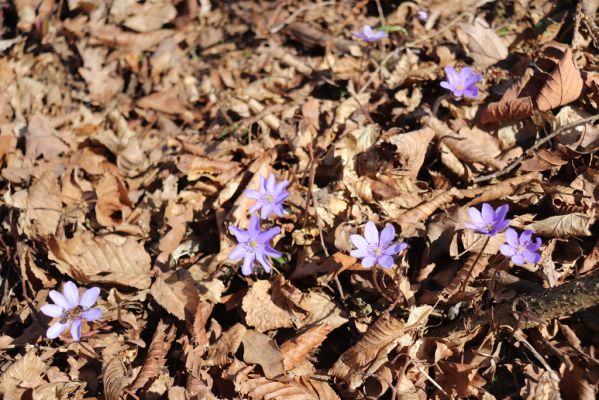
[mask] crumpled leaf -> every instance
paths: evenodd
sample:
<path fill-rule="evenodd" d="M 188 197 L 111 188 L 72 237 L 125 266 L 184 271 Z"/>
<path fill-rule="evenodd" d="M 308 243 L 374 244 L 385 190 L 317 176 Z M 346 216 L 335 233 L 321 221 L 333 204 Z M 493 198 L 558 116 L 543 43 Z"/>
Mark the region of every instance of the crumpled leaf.
<path fill-rule="evenodd" d="M 110 12 L 116 19 L 129 29 L 139 32 L 151 32 L 159 29 L 165 24 L 172 21 L 177 16 L 177 11 L 170 0 L 150 0 L 140 3 L 135 0 L 122 0 L 113 3 Z"/>
<path fill-rule="evenodd" d="M 56 177 L 51 171 L 47 171 L 42 174 L 40 178 L 35 180 L 29 189 L 27 196 L 27 203 L 26 218 L 30 225 L 30 228 L 34 236 L 46 237 L 55 234 L 60 220 L 62 216 L 62 203 L 60 195 L 61 191 Z"/>
<path fill-rule="evenodd" d="M 486 124 L 495 122 L 518 121 L 526 118 L 532 115 L 533 109 L 533 102 L 530 96 L 519 97 L 519 93 L 527 80 L 527 77 L 514 84 L 507 90 L 499 101 L 491 103 L 481 111 L 481 123 Z"/>
<path fill-rule="evenodd" d="M 396 146 L 396 155 L 401 167 L 400 173 L 409 177 L 416 178 L 426 156 L 427 148 L 429 144 L 435 135 L 435 131 L 430 128 L 426 127 L 416 131 L 404 133 L 396 133 L 396 128 L 384 133 L 386 141 Z"/>
<path fill-rule="evenodd" d="M 60 155 L 58 154 L 67 152 L 71 149 L 57 137 L 55 135 L 55 131 L 52 127 L 48 118 L 39 114 L 35 114 L 30 119 L 25 136 L 26 140 L 26 157 L 29 159 L 35 159 L 40 155 L 42 155 L 44 159 L 48 160 Z"/>
<path fill-rule="evenodd" d="M 31 394 L 32 400 L 62 400 L 66 399 L 73 400 L 83 400 L 85 395 L 85 382 L 55 382 L 44 384 L 34 389 Z"/>
<path fill-rule="evenodd" d="M 127 237 L 122 243 L 118 244 L 100 237 L 95 237 L 88 233 L 84 233 L 71 239 L 61 240 L 52 237 L 48 243 L 50 259 L 56 261 L 56 265 L 59 270 L 77 280 L 84 282 L 100 282 L 115 284 L 143 289 L 149 288 L 151 281 L 149 273 L 150 269 L 150 257 L 143 247 L 131 237 Z"/>
<path fill-rule="evenodd" d="M 104 393 L 106 400 L 120 400 L 125 389 L 132 379 L 127 373 L 127 370 L 121 359 L 117 356 L 116 356 L 108 361 L 103 363 L 102 374 L 102 380 L 104 388 Z"/>
<path fill-rule="evenodd" d="M 248 325 L 256 328 L 257 332 L 262 332 L 274 329 L 292 327 L 293 323 L 290 313 L 273 302 L 269 293 L 271 286 L 270 282 L 266 280 L 257 280 L 251 287 L 248 292 L 244 297 L 242 303 L 242 308 L 246 314 L 245 319 Z"/>
<path fill-rule="evenodd" d="M 339 398 L 333 389 L 326 383 L 306 377 L 297 377 L 287 382 L 272 381 L 265 378 L 250 379 L 242 382 L 239 387 L 240 392 L 248 395 L 250 399 L 263 400 L 272 400 L 276 399 L 295 400 L 337 400 Z"/>
<path fill-rule="evenodd" d="M 79 46 L 79 51 L 83 60 L 83 66 L 79 68 L 78 72 L 83 77 L 87 84 L 90 95 L 90 99 L 94 102 L 101 104 L 111 100 L 123 88 L 123 79 L 115 72 L 118 64 L 115 60 L 105 65 L 106 55 L 106 51 L 100 48 L 95 48 Z"/>
<path fill-rule="evenodd" d="M 570 214 L 553 216 L 527 225 L 525 229 L 531 229 L 538 235 L 547 237 L 564 238 L 574 236 L 578 236 L 580 237 L 587 236 L 593 235 L 589 228 L 594 223 L 595 219 L 594 217 L 584 214 L 578 213 L 572 213 Z"/>
<path fill-rule="evenodd" d="M 507 58 L 509 52 L 507 47 L 502 40 L 493 29 L 491 29 L 483 17 L 477 17 L 472 24 L 463 23 L 459 25 L 465 36 L 465 41 L 470 51 L 470 56 L 474 59 L 475 65 L 482 67 L 487 67 Z"/>
<path fill-rule="evenodd" d="M 4 394 L 4 399 L 8 400 L 13 399 L 15 400 L 20 399 L 22 394 L 28 389 L 36 388 L 46 382 L 43 377 L 47 370 L 47 366 L 42 359 L 33 352 L 27 352 L 24 356 L 18 359 L 7 368 L 0 377 L 0 394 Z"/>
<path fill-rule="evenodd" d="M 328 324 L 319 324 L 309 329 L 300 335 L 294 338 L 288 340 L 281 345 L 280 349 L 283 355 L 283 359 L 285 370 L 289 371 L 301 363 L 307 356 L 318 348 L 326 338 L 328 334 L 332 331 L 332 326 Z"/>
<path fill-rule="evenodd" d="M 558 63 L 548 77 L 544 85 L 543 85 L 535 98 L 535 102 L 539 110 L 546 111 L 569 103 L 575 100 L 580 96 L 583 85 L 583 80 L 580 73 L 573 59 L 572 49 L 568 48 L 563 54 Z"/>
<path fill-rule="evenodd" d="M 174 325 L 169 326 L 161 320 L 157 326 L 144 363 L 135 380 L 128 389 L 134 393 L 139 389 L 146 385 L 150 380 L 158 376 L 161 368 L 165 366 L 167 354 L 175 337 L 175 333 L 176 329 Z"/>
<path fill-rule="evenodd" d="M 192 320 L 192 317 L 195 313 L 199 298 L 199 292 L 191 275 L 187 270 L 180 268 L 176 270 L 165 274 L 160 273 L 157 277 L 151 288 L 151 293 L 155 300 L 171 314 L 182 320 Z"/>
<path fill-rule="evenodd" d="M 95 206 L 96 220 L 103 226 L 118 226 L 131 214 L 132 204 L 128 196 L 128 191 L 123 182 L 118 178 L 111 174 L 106 174 L 101 179 L 96 186 L 95 191 L 98 199 Z"/>
<path fill-rule="evenodd" d="M 260 364 L 266 378 L 271 379 L 281 376 L 285 373 L 283 361 L 283 355 L 276 345 L 273 339 L 261 333 L 251 330 L 247 330 L 243 338 L 242 342 L 244 346 L 243 355 L 244 362 L 252 364 Z"/>
<path fill-rule="evenodd" d="M 238 322 L 230 328 L 218 339 L 216 343 L 210 346 L 208 350 L 207 360 L 205 364 L 208 366 L 219 365 L 224 365 L 230 362 L 229 355 L 235 353 L 241 344 L 247 330 L 247 328 Z"/>

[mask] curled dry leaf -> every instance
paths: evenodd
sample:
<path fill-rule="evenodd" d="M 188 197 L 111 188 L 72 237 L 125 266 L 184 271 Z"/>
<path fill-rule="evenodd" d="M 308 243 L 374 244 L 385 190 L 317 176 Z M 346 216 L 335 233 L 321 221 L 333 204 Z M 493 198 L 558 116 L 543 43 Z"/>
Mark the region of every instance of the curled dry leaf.
<path fill-rule="evenodd" d="M 132 30 L 139 32 L 151 32 L 159 29 L 165 24 L 174 20 L 178 12 L 170 0 L 151 0 L 143 3 L 133 2 L 117 2 L 113 3 L 110 12 L 115 18 L 115 20 Z"/>
<path fill-rule="evenodd" d="M 164 274 L 160 273 L 157 277 L 150 290 L 152 295 L 157 302 L 171 314 L 182 320 L 187 320 L 191 321 L 197 307 L 199 296 L 199 292 L 195 285 L 195 281 L 187 270 L 181 268 Z"/>
<path fill-rule="evenodd" d="M 248 395 L 250 399 L 263 400 L 283 399 L 290 400 L 338 400 L 339 398 L 335 392 L 329 385 L 324 382 L 311 379 L 307 377 L 297 377 L 287 382 L 272 381 L 265 378 L 250 379 L 242 382 L 239 386 L 239 391 L 244 394 Z"/>
<path fill-rule="evenodd" d="M 184 173 L 189 180 L 196 180 L 202 177 L 207 177 L 218 181 L 224 184 L 233 178 L 237 173 L 239 169 L 239 164 L 235 162 L 221 160 L 215 161 L 205 157 L 190 155 L 182 155 L 176 164 L 180 171 Z"/>
<path fill-rule="evenodd" d="M 116 356 L 103 364 L 102 373 L 102 380 L 104 388 L 104 393 L 106 400 L 120 400 L 127 386 L 132 381 L 131 377 L 127 375 L 127 370 L 120 358 Z"/>
<path fill-rule="evenodd" d="M 97 198 L 95 209 L 96 219 L 101 226 L 115 226 L 119 225 L 131 214 L 132 204 L 128 196 L 128 191 L 123 182 L 118 178 L 111 174 L 105 174 L 98 183 L 95 189 Z"/>
<path fill-rule="evenodd" d="M 573 236 L 577 236 L 581 237 L 586 236 L 592 236 L 592 232 L 590 230 L 590 226 L 595 222 L 595 217 L 579 213 L 573 213 L 566 215 L 559 215 L 540 220 L 527 225 L 526 229 L 534 230 L 537 235 L 548 237 L 561 238 L 565 238 Z"/>
<path fill-rule="evenodd" d="M 569 47 L 563 54 L 561 58 L 543 85 L 535 98 L 535 102 L 539 110 L 546 111 L 569 103 L 575 100 L 580 96 L 583 85 L 583 81 L 579 70 L 574 62 L 572 51 Z"/>
<path fill-rule="evenodd" d="M 249 364 L 260 364 L 266 378 L 271 379 L 282 376 L 285 372 L 283 360 L 283 355 L 277 346 L 274 340 L 267 336 L 254 330 L 247 330 L 242 340 L 244 346 L 243 355 L 243 361 Z"/>
<path fill-rule="evenodd" d="M 146 385 L 150 380 L 158 376 L 161 369 L 165 366 L 167 354 L 175 337 L 175 333 L 176 329 L 174 325 L 169 326 L 161 320 L 158 324 L 148 351 L 145 361 L 134 382 L 129 386 L 128 390 L 134 393 L 139 389 Z"/>
<path fill-rule="evenodd" d="M 402 228 L 401 232 L 403 236 L 410 236 L 415 234 L 418 228 L 422 223 L 426 219 L 439 209 L 452 201 L 456 197 L 461 198 L 460 192 L 455 188 L 451 188 L 450 190 L 444 191 L 431 199 L 400 215 L 395 220 Z"/>
<path fill-rule="evenodd" d="M 47 370 L 47 366 L 42 359 L 32 352 L 27 352 L 24 356 L 18 359 L 9 366 L 0 377 L 0 394 L 4 394 L 3 399 L 20 399 L 24 392 L 29 389 L 33 389 L 47 382 L 42 378 Z"/>
<path fill-rule="evenodd" d="M 220 365 L 220 366 L 228 364 L 230 361 L 230 354 L 234 354 L 241 344 L 247 330 L 247 328 L 241 324 L 237 323 L 221 336 L 214 345 L 210 346 L 207 357 L 206 366 Z"/>
<path fill-rule="evenodd" d="M 55 136 L 56 132 L 52 127 L 48 118 L 40 114 L 36 114 L 30 119 L 25 136 L 26 140 L 26 158 L 31 159 L 35 159 L 41 155 L 47 160 L 57 157 L 61 153 L 66 153 L 71 149 L 57 137 Z"/>
<path fill-rule="evenodd" d="M 269 281 L 265 280 L 257 280 L 252 286 L 244 297 L 242 303 L 242 310 L 246 313 L 245 318 L 248 325 L 254 327 L 260 332 L 266 331 L 279 328 L 288 328 L 293 326 L 292 318 L 289 312 L 273 302 L 269 292 L 271 285 Z"/>
<path fill-rule="evenodd" d="M 475 253 L 470 253 L 467 259 L 456 275 L 447 287 L 443 289 L 440 298 L 444 301 L 451 301 L 452 297 L 459 291 L 461 287 L 466 287 L 467 283 L 480 275 L 487 267 L 490 255 L 473 252 Z"/>
<path fill-rule="evenodd" d="M 395 128 L 388 131 L 383 135 L 386 139 L 386 141 L 396 146 L 396 156 L 401 166 L 401 173 L 409 177 L 416 178 L 425 158 L 428 145 L 435 135 L 435 131 L 430 128 L 426 127 L 416 131 L 404 133 L 400 133 L 399 129 Z"/>
<path fill-rule="evenodd" d="M 65 399 L 74 400 L 83 400 L 86 392 L 85 389 L 86 386 L 84 382 L 56 382 L 52 383 L 46 383 L 34 389 L 31 394 L 31 400 L 61 400 Z M 4 399 L 8 400 L 10 399 L 6 398 Z"/>
<path fill-rule="evenodd" d="M 59 240 L 52 238 L 48 241 L 50 259 L 56 261 L 57 268 L 63 273 L 83 282 L 108 283 L 144 289 L 149 288 L 151 283 L 150 274 L 150 257 L 142 245 L 136 242 L 132 237 L 128 237 L 123 243 L 117 244 L 100 237 L 96 237 L 86 232 L 71 239 Z"/>
<path fill-rule="evenodd" d="M 404 334 L 404 323 L 390 316 L 388 317 L 383 316 L 374 323 L 370 327 L 364 336 L 354 345 L 350 349 L 346 350 L 330 369 L 329 374 L 346 382 L 350 387 L 355 389 L 362 384 L 364 378 L 364 374 L 371 374 L 376 372 L 380 366 L 387 362 L 387 354 L 397 346 L 399 337 Z"/>
<path fill-rule="evenodd" d="M 306 357 L 320 346 L 332 329 L 331 325 L 327 324 L 319 324 L 307 330 L 307 331 L 296 337 L 288 340 L 281 345 L 280 349 L 283 355 L 283 359 L 285 370 L 289 371 L 301 363 Z"/>
<path fill-rule="evenodd" d="M 483 67 L 487 67 L 505 59 L 509 53 L 508 49 L 501 39 L 482 17 L 477 17 L 472 24 L 461 23 L 460 26 L 466 43 L 470 51 L 470 55 L 474 60 L 476 66 Z"/>
<path fill-rule="evenodd" d="M 50 171 L 45 171 L 40 178 L 35 180 L 29 189 L 27 196 L 27 202 L 26 219 L 28 223 L 27 231 L 31 231 L 33 237 L 46 237 L 55 234 L 60 220 L 62 216 L 62 202 L 60 196 L 61 190 L 56 176 Z"/>

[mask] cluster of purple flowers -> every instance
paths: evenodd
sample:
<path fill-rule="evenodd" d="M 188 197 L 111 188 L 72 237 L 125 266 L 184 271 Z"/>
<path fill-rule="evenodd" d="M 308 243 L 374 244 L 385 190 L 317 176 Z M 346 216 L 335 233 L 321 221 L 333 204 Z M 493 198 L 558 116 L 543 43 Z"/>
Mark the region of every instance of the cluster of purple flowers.
<path fill-rule="evenodd" d="M 285 215 L 282 203 L 291 195 L 285 190 L 290 182 L 286 180 L 277 183 L 275 176 L 271 173 L 267 178 L 260 176 L 260 184 L 258 190 L 250 189 L 245 192 L 246 196 L 257 201 L 249 210 L 251 214 L 248 230 L 244 230 L 234 226 L 229 226 L 229 230 L 236 238 L 238 243 L 228 257 L 231 261 L 238 261 L 243 259 L 242 272 L 245 276 L 251 274 L 255 261 L 259 262 L 267 273 L 271 271 L 271 264 L 268 257 L 280 258 L 282 254 L 271 246 L 270 242 L 280 231 L 280 227 L 274 227 L 264 231 L 260 228 L 260 220 L 255 212 L 259 212 L 261 219 L 267 219 L 271 213 L 281 216 Z"/>
<path fill-rule="evenodd" d="M 484 235 L 491 237 L 503 231 L 507 228 L 505 235 L 506 242 L 500 246 L 500 252 L 507 257 L 510 257 L 512 262 L 517 265 L 523 265 L 527 263 L 536 263 L 540 261 L 541 257 L 538 251 L 543 241 L 537 237 L 533 242 L 533 236 L 534 232 L 531 230 L 525 230 L 519 235 L 517 231 L 509 226 L 510 220 L 506 218 L 509 207 L 506 203 L 494 210 L 489 204 L 484 203 L 480 211 L 472 207 L 467 209 L 472 223 L 465 223 L 466 227 Z"/>

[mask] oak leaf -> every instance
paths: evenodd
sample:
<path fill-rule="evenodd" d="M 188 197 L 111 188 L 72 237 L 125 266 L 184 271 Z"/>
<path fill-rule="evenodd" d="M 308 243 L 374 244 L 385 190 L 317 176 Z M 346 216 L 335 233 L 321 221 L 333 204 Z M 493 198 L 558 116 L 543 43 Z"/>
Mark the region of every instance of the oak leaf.
<path fill-rule="evenodd" d="M 56 132 L 52 127 L 48 118 L 39 114 L 35 114 L 30 119 L 25 136 L 26 142 L 26 158 L 31 159 L 36 159 L 40 154 L 47 160 L 54 158 L 61 153 L 66 153 L 71 149 L 56 136 Z"/>

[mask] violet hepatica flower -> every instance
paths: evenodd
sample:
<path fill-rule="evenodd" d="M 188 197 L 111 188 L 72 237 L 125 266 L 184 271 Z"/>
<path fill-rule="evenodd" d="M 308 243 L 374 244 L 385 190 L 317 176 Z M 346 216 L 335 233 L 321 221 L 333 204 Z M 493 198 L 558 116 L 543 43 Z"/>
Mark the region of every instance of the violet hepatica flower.
<path fill-rule="evenodd" d="M 395 237 L 395 229 L 392 224 L 387 224 L 383 230 L 379 233 L 374 223 L 370 221 L 366 223 L 364 231 L 364 237 L 359 235 L 351 235 L 350 239 L 356 247 L 350 254 L 354 257 L 358 258 L 362 258 L 362 264 L 365 268 L 369 268 L 376 264 L 384 268 L 391 268 L 394 263 L 393 256 L 407 248 L 407 244 L 403 243 L 392 243 Z"/>
<path fill-rule="evenodd" d="M 447 80 L 440 83 L 440 86 L 451 91 L 453 95 L 459 98 L 464 97 L 476 98 L 478 95 L 478 90 L 476 83 L 482 79 L 482 75 L 473 73 L 472 69 L 468 67 L 464 67 L 458 72 L 454 67 L 446 67 L 445 70 Z"/>
<path fill-rule="evenodd" d="M 271 173 L 267 178 L 260 176 L 260 185 L 259 190 L 250 189 L 245 192 L 246 196 L 256 200 L 256 203 L 248 210 L 252 213 L 260 209 L 260 215 L 262 219 L 267 219 L 271 212 L 280 216 L 284 216 L 284 210 L 282 204 L 289 196 L 291 194 L 285 190 L 289 183 L 289 181 L 285 180 L 277 183 L 274 174 Z"/>
<path fill-rule="evenodd" d="M 86 290 L 80 298 L 79 293 L 79 289 L 74 282 L 69 281 L 64 284 L 63 293 L 53 290 L 49 291 L 49 295 L 55 304 L 46 304 L 39 309 L 45 314 L 50 317 L 59 318 L 54 324 L 49 327 L 46 334 L 49 339 L 53 339 L 57 337 L 70 327 L 70 329 L 73 340 L 79 341 L 81 337 L 81 327 L 83 321 L 94 321 L 98 319 L 102 316 L 102 311 L 98 308 L 92 308 L 98 298 L 100 291 L 99 287 L 93 287 Z"/>
<path fill-rule="evenodd" d="M 271 247 L 270 242 L 280 231 L 280 227 L 274 227 L 266 231 L 261 230 L 258 217 L 254 215 L 250 218 L 249 229 L 244 230 L 234 226 L 229 226 L 229 230 L 238 239 L 238 244 L 233 251 L 229 254 L 228 258 L 233 261 L 244 259 L 242 267 L 243 276 L 251 274 L 255 260 L 261 264 L 266 272 L 271 272 L 271 264 L 267 257 L 280 257 L 282 254 Z"/>
<path fill-rule="evenodd" d="M 504 255 L 511 258 L 512 262 L 517 265 L 523 265 L 527 263 L 536 263 L 540 261 L 541 257 L 539 253 L 537 252 L 543 242 L 538 236 L 533 243 L 532 236 L 535 233 L 531 230 L 526 230 L 518 236 L 517 231 L 511 228 L 505 232 L 506 243 L 505 243 L 500 246 L 500 252 Z"/>
<path fill-rule="evenodd" d="M 425 10 L 419 10 L 417 13 L 417 18 L 422 22 L 426 22 L 428 19 L 429 15 L 427 11 Z"/>
<path fill-rule="evenodd" d="M 472 223 L 464 223 L 465 227 L 472 229 L 477 232 L 489 236 L 493 236 L 507 228 L 509 226 L 510 220 L 505 218 L 510 206 L 506 204 L 502 205 L 495 210 L 487 203 L 482 204 L 482 210 L 480 211 L 475 208 L 471 207 L 468 210 Z"/>
<path fill-rule="evenodd" d="M 373 30 L 371 26 L 365 25 L 361 30 L 357 32 L 353 32 L 353 36 L 366 42 L 373 42 L 388 37 L 387 33 L 383 31 Z"/>

